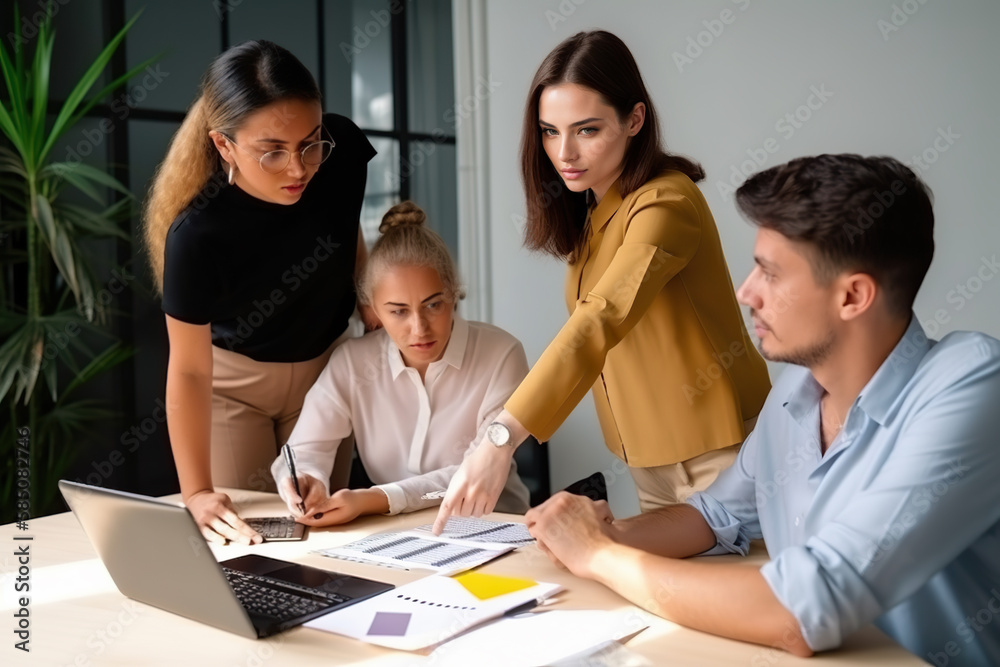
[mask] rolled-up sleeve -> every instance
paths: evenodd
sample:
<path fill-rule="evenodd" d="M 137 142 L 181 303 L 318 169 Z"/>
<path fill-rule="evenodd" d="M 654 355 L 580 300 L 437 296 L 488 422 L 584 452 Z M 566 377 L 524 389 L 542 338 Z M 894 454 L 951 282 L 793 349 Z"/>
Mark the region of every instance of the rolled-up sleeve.
<path fill-rule="evenodd" d="M 637 323 L 667 282 L 685 267 L 698 248 L 701 234 L 701 223 L 694 204 L 685 196 L 672 191 L 652 190 L 639 196 L 633 205 L 624 239 L 609 267 L 592 290 L 579 300 L 573 313 L 504 407 L 540 441 L 548 440 L 565 420 L 594 384 L 602 371 L 607 355 Z"/>
<path fill-rule="evenodd" d="M 757 430 L 747 438 L 734 464 L 719 474 L 715 481 L 704 492 L 697 492 L 688 498 L 687 503 L 699 511 L 715 534 L 717 541 L 716 545 L 700 555 L 720 555 L 730 553 L 748 555 L 751 540 L 762 538 L 755 496 L 755 460 L 758 443 Z"/>
<path fill-rule="evenodd" d="M 785 548 L 760 570 L 778 599 L 795 615 L 809 647 L 817 651 L 837 647 L 845 637 L 910 597 L 1000 520 L 1000 462 L 995 445 L 1000 426 L 1000 375 L 995 360 L 989 369 L 963 376 L 947 387 L 936 386 L 925 401 L 900 418 L 907 421 L 875 476 L 851 492 L 848 501 L 803 545 Z"/>

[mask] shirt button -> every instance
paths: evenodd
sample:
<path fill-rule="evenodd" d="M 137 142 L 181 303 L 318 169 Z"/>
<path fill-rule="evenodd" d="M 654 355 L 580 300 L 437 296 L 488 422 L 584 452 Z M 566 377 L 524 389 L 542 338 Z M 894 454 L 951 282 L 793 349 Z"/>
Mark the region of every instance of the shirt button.
<path fill-rule="evenodd" d="M 796 517 L 794 520 L 794 524 L 795 526 L 799 526 L 800 522 L 800 517 Z"/>

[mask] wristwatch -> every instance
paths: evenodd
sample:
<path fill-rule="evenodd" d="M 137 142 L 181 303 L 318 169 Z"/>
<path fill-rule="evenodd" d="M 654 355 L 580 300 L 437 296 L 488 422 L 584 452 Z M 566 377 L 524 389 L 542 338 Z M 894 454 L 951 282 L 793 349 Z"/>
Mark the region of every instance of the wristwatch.
<path fill-rule="evenodd" d="M 513 444 L 511 431 L 507 426 L 500 422 L 494 421 L 488 427 L 486 431 L 487 438 L 494 446 L 499 447 L 511 446 Z"/>

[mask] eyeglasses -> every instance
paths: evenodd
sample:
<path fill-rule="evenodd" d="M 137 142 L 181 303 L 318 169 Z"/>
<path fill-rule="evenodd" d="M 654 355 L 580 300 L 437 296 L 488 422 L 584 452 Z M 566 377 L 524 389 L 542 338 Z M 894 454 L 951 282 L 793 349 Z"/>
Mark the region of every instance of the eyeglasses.
<path fill-rule="evenodd" d="M 238 144 L 229 136 L 223 135 L 232 144 L 257 161 L 262 171 L 271 174 L 280 173 L 286 169 L 291 159 L 292 152 L 285 149 L 270 151 L 258 157 Z M 332 139 L 328 140 L 321 140 L 310 144 L 298 151 L 303 164 L 313 166 L 317 166 L 323 163 L 331 154 L 336 144 Z"/>

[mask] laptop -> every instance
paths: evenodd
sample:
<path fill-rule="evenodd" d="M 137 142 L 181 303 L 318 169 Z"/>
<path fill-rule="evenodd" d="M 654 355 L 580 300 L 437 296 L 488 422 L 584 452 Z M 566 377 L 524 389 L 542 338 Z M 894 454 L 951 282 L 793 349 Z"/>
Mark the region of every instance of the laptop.
<path fill-rule="evenodd" d="M 62 480 L 58 486 L 121 593 L 132 599 L 249 638 L 266 637 L 394 588 L 388 584 L 262 556 L 249 555 L 218 562 L 186 508 L 149 497 Z"/>

